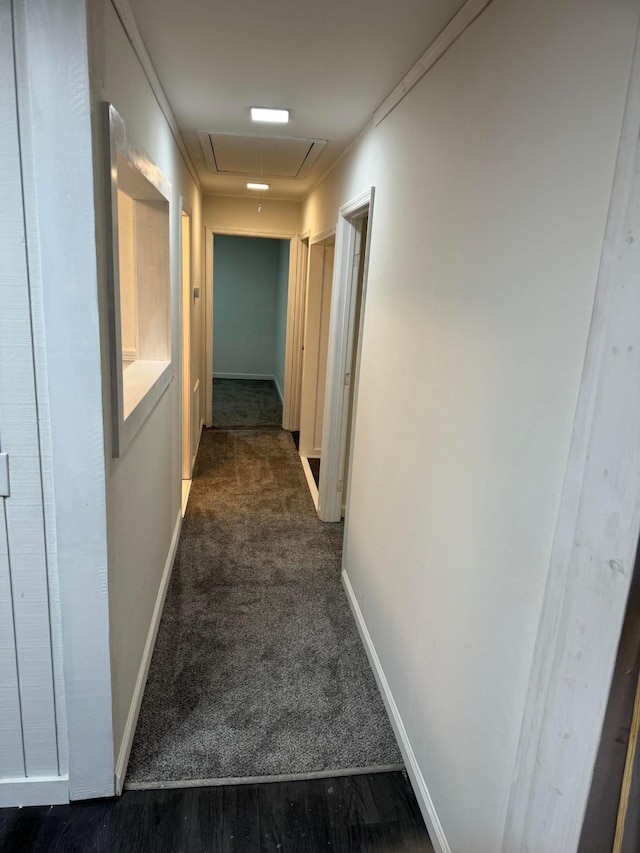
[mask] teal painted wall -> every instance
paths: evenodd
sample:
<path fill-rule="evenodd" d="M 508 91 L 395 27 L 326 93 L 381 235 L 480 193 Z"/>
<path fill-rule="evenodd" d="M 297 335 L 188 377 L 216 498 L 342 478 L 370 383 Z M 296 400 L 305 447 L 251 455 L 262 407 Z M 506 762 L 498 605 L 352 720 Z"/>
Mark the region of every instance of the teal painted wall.
<path fill-rule="evenodd" d="M 282 390 L 284 379 L 284 361 L 289 241 L 260 238 L 216 235 L 214 239 L 213 336 L 213 361 L 214 375 L 229 374 L 251 377 L 260 376 L 275 376 Z"/>

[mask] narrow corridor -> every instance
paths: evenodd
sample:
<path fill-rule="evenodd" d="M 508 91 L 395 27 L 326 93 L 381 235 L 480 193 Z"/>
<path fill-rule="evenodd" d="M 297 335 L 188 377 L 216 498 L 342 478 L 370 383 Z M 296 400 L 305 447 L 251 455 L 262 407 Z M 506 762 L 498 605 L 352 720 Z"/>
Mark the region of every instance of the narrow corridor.
<path fill-rule="evenodd" d="M 128 785 L 164 782 L 290 775 L 400 765 L 401 758 L 340 581 L 343 524 L 324 524 L 318 520 L 290 433 L 280 430 L 207 430 L 203 434 L 178 553 L 164 609 L 129 766 Z"/>

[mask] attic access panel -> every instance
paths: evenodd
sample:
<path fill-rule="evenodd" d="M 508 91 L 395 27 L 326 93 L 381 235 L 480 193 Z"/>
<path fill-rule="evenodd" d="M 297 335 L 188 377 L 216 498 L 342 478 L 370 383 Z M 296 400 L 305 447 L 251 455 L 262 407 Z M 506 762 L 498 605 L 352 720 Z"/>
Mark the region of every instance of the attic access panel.
<path fill-rule="evenodd" d="M 200 141 L 209 170 L 215 174 L 240 175 L 247 177 L 294 178 L 304 178 L 326 144 L 326 140 L 309 138 L 266 136 L 199 131 Z"/>

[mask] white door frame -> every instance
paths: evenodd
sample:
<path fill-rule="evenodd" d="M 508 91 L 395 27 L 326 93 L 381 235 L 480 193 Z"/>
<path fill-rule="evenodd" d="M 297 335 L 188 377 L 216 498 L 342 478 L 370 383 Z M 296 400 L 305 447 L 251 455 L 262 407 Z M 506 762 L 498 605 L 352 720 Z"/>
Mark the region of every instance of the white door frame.
<path fill-rule="evenodd" d="M 289 275 L 286 334 L 285 377 L 283 412 L 283 429 L 295 431 L 300 429 L 301 390 L 304 336 L 306 316 L 306 298 L 308 278 L 309 243 L 309 231 L 291 239 L 290 246 Z"/>
<path fill-rule="evenodd" d="M 527 697 L 502 846 L 503 853 L 530 850 L 539 853 L 574 853 L 578 848 L 637 551 L 640 527 L 640 56 L 636 45 L 587 349 Z"/>
<path fill-rule="evenodd" d="M 321 454 L 321 448 L 316 446 L 314 438 L 317 414 L 317 400 L 320 384 L 326 389 L 326 375 L 319 377 L 321 343 L 320 338 L 322 321 L 325 280 L 325 266 L 326 262 L 325 243 L 336 235 L 336 227 L 334 226 L 309 239 L 307 263 L 304 314 L 304 321 L 302 331 L 302 350 L 300 384 L 300 399 L 299 428 L 300 432 L 299 451 L 302 458 L 318 458 Z M 318 246 L 323 250 L 322 263 L 319 269 L 316 261 Z M 313 334 L 311 339 L 309 325 L 313 321 Z M 311 302 L 317 298 L 319 300 L 316 306 Z M 333 288 L 333 275 L 329 286 Z M 317 493 L 314 498 L 317 506 Z M 312 310 L 315 306 L 317 313 Z M 312 475 L 311 480 L 315 486 Z"/>
<path fill-rule="evenodd" d="M 368 214 L 368 228 L 362 290 L 361 329 L 365 313 L 366 286 L 374 196 L 374 187 L 365 192 L 340 208 L 336 232 L 336 239 L 326 384 L 322 439 L 322 451 L 318 503 L 318 514 L 322 521 L 341 521 L 343 498 L 342 492 L 348 427 L 350 383 L 357 383 L 359 365 L 356 365 L 356 375 L 346 379 L 351 361 L 356 332 L 355 320 L 359 265 L 360 223 Z M 357 393 L 354 397 L 355 410 Z M 352 435 L 355 427 L 354 416 Z"/>
<path fill-rule="evenodd" d="M 181 480 L 190 480 L 192 475 L 194 455 L 192 446 L 193 440 L 193 420 L 194 416 L 191 381 L 192 371 L 192 323 L 193 301 L 193 225 L 192 210 L 187 204 L 184 197 L 180 196 L 179 211 L 180 217 L 179 240 L 180 274 L 180 348 L 181 416 Z M 189 265 L 188 300 L 185 300 L 185 289 L 183 259 L 183 213 L 189 217 Z M 185 347 L 185 328 L 189 330 L 189 339 Z M 188 305 L 189 317 L 184 318 L 185 305 Z M 187 417 L 188 422 L 185 426 L 185 412 L 189 413 Z"/>
<path fill-rule="evenodd" d="M 214 236 L 221 235 L 266 238 L 292 241 L 299 235 L 295 234 L 253 230 L 214 228 L 205 226 L 204 233 L 205 265 L 204 309 L 205 313 L 205 329 L 206 339 L 204 348 L 205 356 L 205 364 L 204 375 L 206 383 L 205 396 L 205 425 L 211 428 L 213 424 L 213 281 L 214 259 Z M 287 394 L 287 387 L 286 382 L 284 392 L 286 406 Z M 287 347 L 289 344 L 289 337 L 287 333 Z M 291 285 L 291 277 L 288 284 Z"/>

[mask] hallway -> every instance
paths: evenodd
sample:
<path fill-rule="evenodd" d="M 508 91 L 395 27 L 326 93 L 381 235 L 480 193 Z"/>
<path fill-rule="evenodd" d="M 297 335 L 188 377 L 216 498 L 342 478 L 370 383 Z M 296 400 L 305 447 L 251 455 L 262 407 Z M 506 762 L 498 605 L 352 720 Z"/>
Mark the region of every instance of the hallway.
<path fill-rule="evenodd" d="M 289 775 L 400 765 L 401 758 L 340 581 L 343 524 L 324 524 L 318 520 L 290 434 L 279 429 L 257 430 L 206 430 L 203 434 L 179 548 L 158 635 L 130 761 L 127 785 L 143 786 L 166 782 Z"/>
<path fill-rule="evenodd" d="M 264 427 L 282 428 L 282 403 L 278 395 L 274 382 L 270 380 L 213 378 L 213 428 L 226 429 Z"/>

